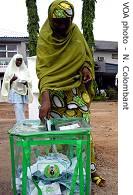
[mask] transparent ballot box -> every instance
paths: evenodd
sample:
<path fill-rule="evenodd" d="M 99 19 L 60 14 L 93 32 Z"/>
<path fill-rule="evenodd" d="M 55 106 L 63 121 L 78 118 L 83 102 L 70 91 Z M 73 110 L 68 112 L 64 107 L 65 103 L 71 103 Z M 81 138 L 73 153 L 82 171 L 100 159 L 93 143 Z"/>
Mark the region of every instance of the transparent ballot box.
<path fill-rule="evenodd" d="M 12 180 L 13 194 L 16 195 L 77 195 L 75 194 L 84 195 L 90 195 L 90 180 L 91 176 L 90 171 L 90 126 L 81 118 L 61 118 L 59 119 L 52 119 L 47 123 L 41 123 L 40 120 L 25 120 L 21 122 L 14 125 L 12 129 L 9 130 L 10 144 L 11 154 L 12 176 Z"/>

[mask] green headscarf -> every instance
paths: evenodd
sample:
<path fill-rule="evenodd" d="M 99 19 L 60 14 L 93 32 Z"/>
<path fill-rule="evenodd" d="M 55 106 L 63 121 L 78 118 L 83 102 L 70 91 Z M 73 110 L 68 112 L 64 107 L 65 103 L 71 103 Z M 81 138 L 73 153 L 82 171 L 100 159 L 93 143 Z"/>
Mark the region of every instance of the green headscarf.
<path fill-rule="evenodd" d="M 73 14 L 72 19 L 74 15 L 74 9 L 72 4 L 67 1 L 59 0 L 55 0 L 50 6 L 48 12 L 48 18 L 42 27 L 39 35 L 37 47 L 37 60 L 36 69 L 37 75 L 39 79 L 39 83 L 40 99 L 41 95 L 44 91 L 53 89 L 54 90 L 68 90 L 74 88 L 79 87 L 82 81 L 82 77 L 81 70 L 83 66 L 88 66 L 89 70 L 90 69 L 92 80 L 94 79 L 94 64 L 92 56 L 89 48 L 83 36 L 76 25 L 72 23 L 69 29 L 69 31 L 66 37 L 58 38 L 54 36 L 51 27 L 50 23 L 53 16 L 54 11 L 58 6 L 62 2 L 68 2 L 73 10 Z M 90 96 L 92 96 L 92 88 L 90 84 L 89 89 Z"/>
<path fill-rule="evenodd" d="M 51 4 L 51 6 L 49 8 L 49 18 L 62 18 L 73 17 L 74 15 L 74 9 L 73 7 L 69 2 L 65 1 L 61 1 L 60 3 L 56 4 Z M 52 14 L 51 9 L 55 9 L 54 10 Z"/>

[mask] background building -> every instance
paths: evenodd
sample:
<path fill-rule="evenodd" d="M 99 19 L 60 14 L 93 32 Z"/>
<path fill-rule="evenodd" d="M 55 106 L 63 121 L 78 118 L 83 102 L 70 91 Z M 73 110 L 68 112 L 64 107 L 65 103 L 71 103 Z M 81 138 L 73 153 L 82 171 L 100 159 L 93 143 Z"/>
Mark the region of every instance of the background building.
<path fill-rule="evenodd" d="M 115 79 L 118 72 L 118 44 L 117 42 L 107 41 L 96 41 L 95 44 L 94 58 L 95 60 L 95 75 L 96 79 L 99 89 L 106 89 L 110 87 L 115 87 Z"/>

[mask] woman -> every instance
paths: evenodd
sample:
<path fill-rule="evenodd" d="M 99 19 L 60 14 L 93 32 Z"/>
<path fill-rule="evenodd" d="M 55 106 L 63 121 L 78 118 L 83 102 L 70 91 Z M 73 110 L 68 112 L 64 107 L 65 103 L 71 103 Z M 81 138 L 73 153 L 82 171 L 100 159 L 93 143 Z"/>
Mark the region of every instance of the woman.
<path fill-rule="evenodd" d="M 1 93 L 2 99 L 4 101 L 6 101 L 12 104 L 13 104 L 14 110 L 15 111 L 16 121 L 18 122 L 25 119 L 24 109 L 25 105 L 31 102 L 32 102 L 32 97 L 31 88 L 32 86 L 29 74 L 28 69 L 24 62 L 23 57 L 22 55 L 18 54 L 17 54 L 13 56 L 8 66 L 4 75 L 4 79 L 3 81 Z"/>
<path fill-rule="evenodd" d="M 94 77 L 94 64 L 93 59 L 91 53 L 83 36 L 76 25 L 72 23 L 74 15 L 74 8 L 72 4 L 67 1 L 61 0 L 56 0 L 49 6 L 48 13 L 48 18 L 44 24 L 40 32 L 38 40 L 37 49 L 37 62 L 36 69 L 37 75 L 39 79 L 39 99 L 41 106 L 39 112 L 39 118 L 44 121 L 44 117 L 48 118 L 53 117 L 83 117 L 88 123 L 90 116 L 89 111 L 89 107 L 92 99 L 94 95 L 93 85 Z M 91 154 L 91 158 L 92 180 L 98 185 L 103 187 L 105 180 L 96 173 L 95 162 L 94 148 L 92 141 Z M 88 83 L 86 87 L 84 83 Z"/>

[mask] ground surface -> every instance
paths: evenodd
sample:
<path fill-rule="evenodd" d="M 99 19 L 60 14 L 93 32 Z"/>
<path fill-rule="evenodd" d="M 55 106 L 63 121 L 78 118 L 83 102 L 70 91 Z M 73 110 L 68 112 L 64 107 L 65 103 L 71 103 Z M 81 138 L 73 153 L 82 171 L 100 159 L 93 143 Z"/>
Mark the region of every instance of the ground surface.
<path fill-rule="evenodd" d="M 96 154 L 97 164 L 97 169 L 101 176 L 103 176 L 106 180 L 106 187 L 102 188 L 100 188 L 93 184 L 92 187 L 92 194 L 99 195 L 116 195 L 118 194 L 117 189 L 117 103 L 115 102 L 94 102 L 96 103 L 92 103 L 91 108 L 92 117 L 91 119 L 91 123 L 93 131 L 92 132 L 95 143 Z M 15 123 L 14 114 L 12 107 L 10 105 L 1 103 L 0 106 L 0 162 L 0 195 L 8 195 L 12 194 L 11 191 L 10 183 L 11 179 L 10 156 L 10 149 L 7 131 Z"/>

